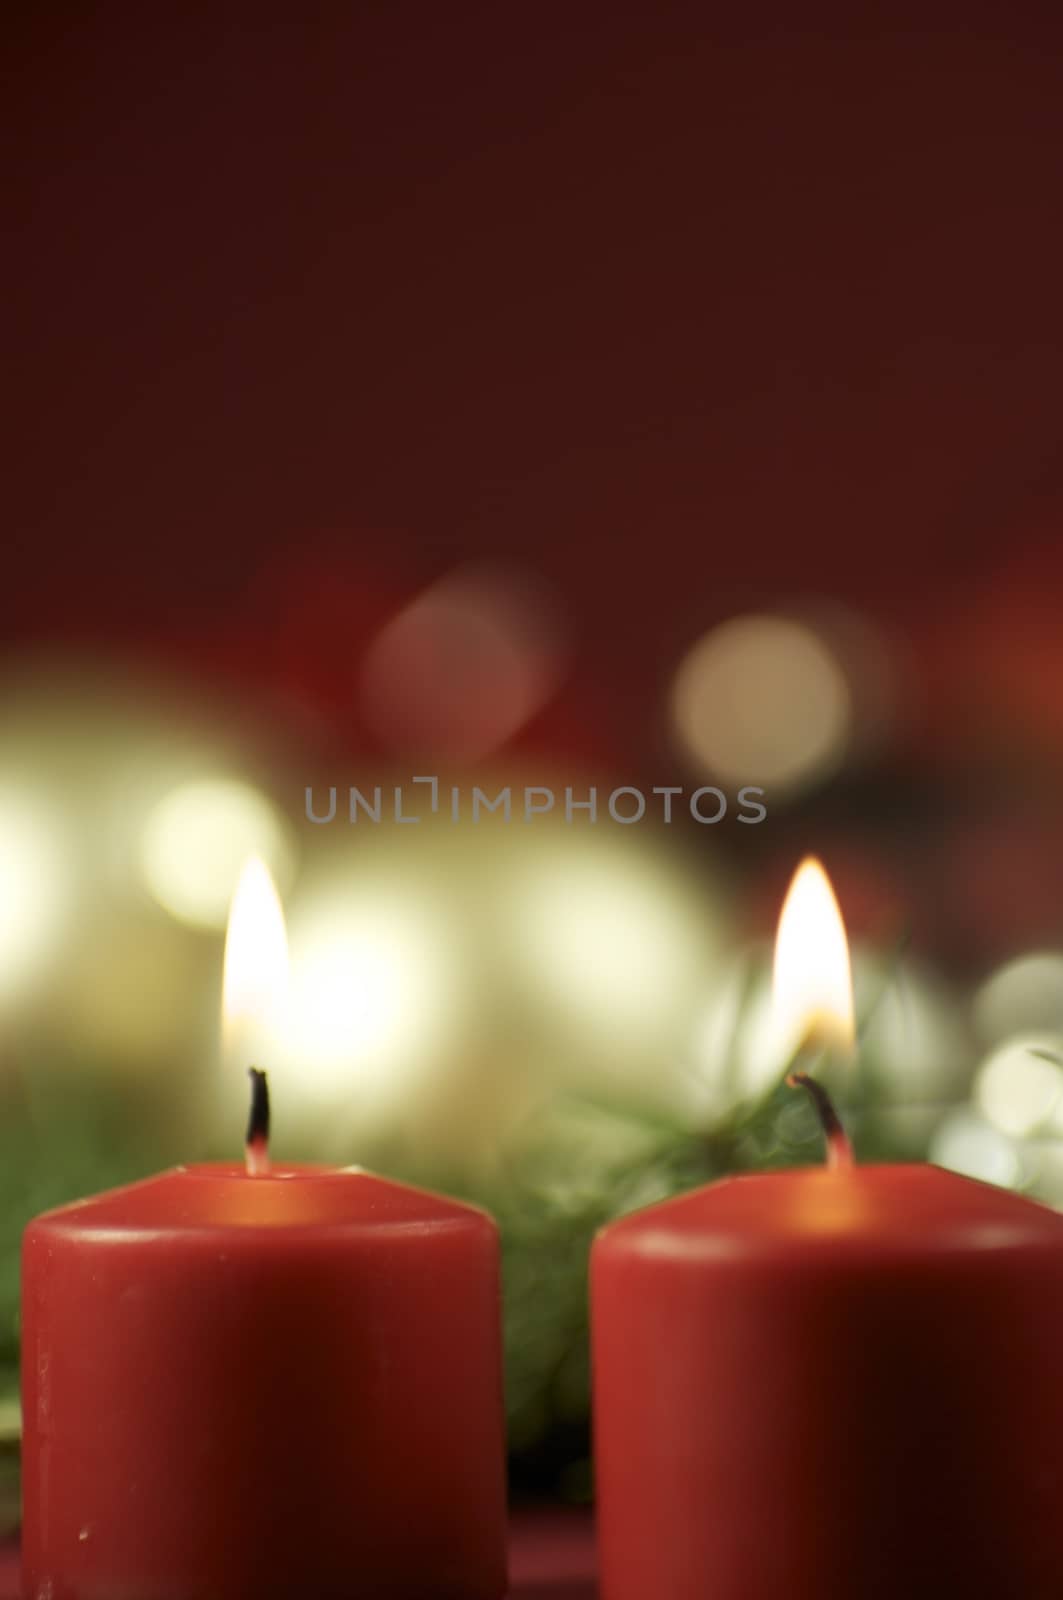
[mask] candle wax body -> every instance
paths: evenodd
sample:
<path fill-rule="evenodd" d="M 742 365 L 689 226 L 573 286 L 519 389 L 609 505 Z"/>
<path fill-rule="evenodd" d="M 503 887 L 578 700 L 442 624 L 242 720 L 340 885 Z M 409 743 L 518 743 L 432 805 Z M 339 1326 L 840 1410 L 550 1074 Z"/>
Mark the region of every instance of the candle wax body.
<path fill-rule="evenodd" d="M 498 1600 L 505 1590 L 504 1462 L 497 1233 L 491 1218 L 472 1208 L 359 1172 L 294 1167 L 251 1179 L 238 1167 L 197 1167 L 175 1171 L 39 1217 L 27 1229 L 23 1250 L 24 1580 L 26 1600 L 348 1600 Z"/>
<path fill-rule="evenodd" d="M 603 1600 L 968 1600 L 984 1596 L 1045 1600 L 1063 1595 L 1063 1217 L 1020 1198 L 930 1167 L 868 1167 L 848 1171 L 804 1170 L 732 1178 L 627 1217 L 601 1231 L 592 1250 L 592 1304 L 596 1465 Z"/>

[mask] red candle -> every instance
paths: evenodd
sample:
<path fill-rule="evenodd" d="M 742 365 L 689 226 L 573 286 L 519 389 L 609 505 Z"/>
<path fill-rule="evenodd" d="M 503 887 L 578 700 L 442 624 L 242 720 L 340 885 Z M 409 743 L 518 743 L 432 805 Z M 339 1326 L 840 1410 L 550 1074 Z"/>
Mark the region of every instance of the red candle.
<path fill-rule="evenodd" d="M 246 1165 L 185 1167 L 39 1217 L 27 1228 L 23 1255 L 24 1581 L 27 1600 L 333 1600 L 357 1595 L 379 1600 L 499 1600 L 505 1591 L 503 1430 L 497 1234 L 490 1217 L 473 1208 L 355 1170 L 269 1166 L 263 1081 L 258 1079 Z"/>
<path fill-rule="evenodd" d="M 592 1249 L 592 1312 L 599 1529 L 603 1600 L 941 1600 L 942 1596 L 1004 1595 L 1043 1600 L 1063 1594 L 1063 1547 L 1058 1526 L 1063 1497 L 1063 1216 L 1012 1195 L 927 1166 L 854 1166 L 837 1125 L 830 1127 L 828 1167 L 732 1178 L 629 1216 L 603 1230 Z M 820 994 L 812 1011 L 822 1025 Z"/>

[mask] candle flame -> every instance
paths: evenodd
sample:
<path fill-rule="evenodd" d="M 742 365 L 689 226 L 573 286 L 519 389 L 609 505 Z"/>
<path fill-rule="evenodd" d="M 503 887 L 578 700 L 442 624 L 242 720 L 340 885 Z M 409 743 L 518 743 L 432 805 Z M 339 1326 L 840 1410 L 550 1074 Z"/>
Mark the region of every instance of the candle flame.
<path fill-rule="evenodd" d="M 773 981 L 773 1015 L 778 1038 L 790 1055 L 803 1048 L 824 1049 L 847 1055 L 852 1052 L 855 1036 L 854 1008 L 849 950 L 843 919 L 827 874 L 818 859 L 808 856 L 796 870 L 781 912 L 775 947 Z"/>
<path fill-rule="evenodd" d="M 258 1039 L 275 1025 L 287 990 L 288 958 L 285 924 L 279 897 L 269 871 L 261 859 L 253 856 L 244 865 L 231 903 L 224 959 L 222 1017 L 223 1048 L 227 1057 L 244 1052 L 243 1066 Z"/>

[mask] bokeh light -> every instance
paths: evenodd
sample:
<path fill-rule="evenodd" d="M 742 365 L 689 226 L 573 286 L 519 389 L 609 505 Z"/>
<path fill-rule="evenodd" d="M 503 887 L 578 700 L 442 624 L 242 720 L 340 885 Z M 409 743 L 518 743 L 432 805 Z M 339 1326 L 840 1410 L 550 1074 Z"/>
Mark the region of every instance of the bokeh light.
<path fill-rule="evenodd" d="M 69 881 L 60 820 L 42 796 L 26 786 L 0 779 L 0 998 L 7 999 L 26 987 L 46 966 L 66 911 Z"/>
<path fill-rule="evenodd" d="M 223 929 L 241 869 L 250 856 L 260 856 L 282 886 L 292 877 L 293 853 L 289 829 L 266 796 L 246 782 L 230 777 L 205 777 L 178 784 L 154 805 L 146 820 L 141 841 L 141 866 L 145 882 L 154 898 L 175 917 L 196 927 Z"/>
<path fill-rule="evenodd" d="M 970 1074 L 970 1043 L 959 1017 L 957 1005 L 947 986 L 910 959 L 892 963 L 874 950 L 861 945 L 854 953 L 854 983 L 861 1034 L 860 1046 L 861 1070 L 872 1076 L 875 1089 L 893 1106 L 907 1101 L 912 1107 L 966 1097 Z"/>
<path fill-rule="evenodd" d="M 931 1142 L 930 1157 L 936 1164 L 969 1177 L 1004 1187 L 1016 1188 L 1023 1180 L 1023 1166 L 1020 1154 L 1012 1140 L 969 1108 L 963 1107 L 950 1114 L 940 1125 Z"/>
<path fill-rule="evenodd" d="M 743 1106 L 761 1098 L 779 1080 L 788 1060 L 786 1044 L 780 1037 L 774 1011 L 770 970 L 770 950 L 765 946 L 727 962 L 714 986 L 695 1030 L 693 1049 L 693 1090 L 700 1118 L 708 1127 Z"/>
<path fill-rule="evenodd" d="M 979 1069 L 975 1082 L 974 1100 L 987 1121 L 1003 1133 L 1015 1138 L 1030 1136 L 1051 1124 L 1063 1101 L 1063 1068 L 1036 1052 L 1044 1051 L 1063 1058 L 1063 1040 L 1051 1035 L 1024 1034 L 1012 1039 L 992 1053 Z"/>
<path fill-rule="evenodd" d="M 1063 1140 L 1053 1138 L 1027 1142 L 1023 1148 L 1022 1158 L 1030 1173 L 1029 1189 L 1035 1197 L 1050 1205 L 1063 1206 Z"/>
<path fill-rule="evenodd" d="M 819 780 L 836 767 L 844 755 L 851 725 L 851 696 L 843 668 L 822 637 L 807 623 L 782 617 L 751 615 L 730 620 L 705 635 L 682 660 L 672 688 L 672 715 L 681 744 L 699 768 L 730 783 L 770 785 L 775 794 L 797 791 Z"/>
<path fill-rule="evenodd" d="M 545 704 L 560 682 L 566 654 L 564 634 L 548 590 L 529 574 L 499 566 L 478 565 L 461 568 L 427 589 L 378 634 L 368 652 L 361 672 L 361 705 L 367 722 L 384 749 L 435 758 L 475 761 L 502 747 Z"/>
<path fill-rule="evenodd" d="M 542 1065 L 557 1086 L 592 1095 L 599 1103 L 638 1107 L 691 1122 L 697 1115 L 697 1095 L 689 1059 L 691 1034 L 707 981 L 719 959 L 723 914 L 712 878 L 683 876 L 665 853 L 627 838 L 621 843 L 585 840 L 560 826 L 534 850 L 525 849 L 501 883 L 494 913 L 509 929 L 506 944 L 496 944 L 492 956 L 502 985 L 514 985 L 509 995 L 521 1028 L 539 1041 Z"/>
<path fill-rule="evenodd" d="M 662 866 L 631 851 L 599 852 L 559 848 L 524 871 L 512 909 L 525 959 L 533 965 L 548 1001 L 592 1024 L 601 1041 L 669 1030 L 678 1006 L 682 1007 L 697 959 L 698 944 L 691 937 L 697 919 L 694 908 Z"/>
<path fill-rule="evenodd" d="M 985 980 L 975 994 L 972 1006 L 973 1021 L 980 1038 L 988 1047 L 1000 1043 L 1022 1030 L 1043 1030 L 1063 1035 L 1063 951 L 1044 950 L 1028 953 L 1006 962 Z"/>
<path fill-rule="evenodd" d="M 418 1076 L 436 1067 L 449 1035 L 456 986 L 446 954 L 449 947 L 433 904 L 400 886 L 352 880 L 310 893 L 294 902 L 289 916 L 290 983 L 279 1067 L 295 1099 L 335 1105 L 344 1100 L 362 1116 L 384 1117 L 401 1106 Z"/>

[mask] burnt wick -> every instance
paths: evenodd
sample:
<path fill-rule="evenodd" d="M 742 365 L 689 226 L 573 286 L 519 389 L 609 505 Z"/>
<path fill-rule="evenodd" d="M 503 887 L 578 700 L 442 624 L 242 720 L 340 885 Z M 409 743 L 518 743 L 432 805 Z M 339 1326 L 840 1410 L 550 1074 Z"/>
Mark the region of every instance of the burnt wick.
<path fill-rule="evenodd" d="M 245 1142 L 245 1156 L 248 1176 L 265 1176 L 270 1172 L 269 1142 L 270 1124 L 270 1103 L 267 1074 L 253 1067 L 248 1072 L 251 1089 L 250 1111 Z"/>

